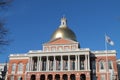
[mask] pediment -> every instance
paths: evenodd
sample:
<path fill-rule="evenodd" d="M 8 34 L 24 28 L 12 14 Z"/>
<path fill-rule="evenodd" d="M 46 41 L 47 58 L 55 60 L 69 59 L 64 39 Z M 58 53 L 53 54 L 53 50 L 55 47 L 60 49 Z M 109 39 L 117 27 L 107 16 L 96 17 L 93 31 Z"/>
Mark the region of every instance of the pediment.
<path fill-rule="evenodd" d="M 58 38 L 56 39 L 51 41 L 47 43 L 44 44 L 73 44 L 78 43 L 78 42 L 71 40 L 62 38 Z"/>

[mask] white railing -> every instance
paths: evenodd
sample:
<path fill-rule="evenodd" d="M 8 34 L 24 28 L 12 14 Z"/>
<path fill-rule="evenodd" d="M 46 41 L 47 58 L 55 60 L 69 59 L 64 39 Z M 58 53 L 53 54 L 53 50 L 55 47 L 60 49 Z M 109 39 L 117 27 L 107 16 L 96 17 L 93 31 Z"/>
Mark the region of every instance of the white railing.
<path fill-rule="evenodd" d="M 33 53 L 44 52 L 42 50 L 31 50 L 27 53 Z"/>
<path fill-rule="evenodd" d="M 93 53 L 106 53 L 106 50 L 102 50 L 100 51 L 90 51 Z M 116 53 L 116 51 L 114 50 L 107 50 L 108 53 Z"/>
<path fill-rule="evenodd" d="M 10 54 L 10 56 L 27 56 L 27 54 Z"/>

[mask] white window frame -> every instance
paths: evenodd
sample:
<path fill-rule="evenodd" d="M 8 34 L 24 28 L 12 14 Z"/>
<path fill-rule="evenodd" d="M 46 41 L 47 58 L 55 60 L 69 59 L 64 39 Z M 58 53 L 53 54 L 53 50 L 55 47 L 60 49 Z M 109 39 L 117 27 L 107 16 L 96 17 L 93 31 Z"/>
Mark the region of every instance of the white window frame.
<path fill-rule="evenodd" d="M 12 74 L 15 74 L 16 68 L 16 63 L 13 63 L 12 66 Z"/>
<path fill-rule="evenodd" d="M 21 74 L 23 73 L 23 63 L 19 63 L 18 66 L 18 72 L 16 73 Z"/>
<path fill-rule="evenodd" d="M 99 64 L 99 68 L 100 72 L 105 72 L 105 62 L 104 61 L 100 61 Z M 103 69 L 101 69 L 101 66 L 103 65 Z M 101 64 L 102 62 L 102 65 Z"/>
<path fill-rule="evenodd" d="M 113 63 L 110 59 L 108 62 L 108 69 L 110 70 L 112 70 L 113 68 Z M 111 67 L 111 69 L 109 67 L 109 63 Z"/>

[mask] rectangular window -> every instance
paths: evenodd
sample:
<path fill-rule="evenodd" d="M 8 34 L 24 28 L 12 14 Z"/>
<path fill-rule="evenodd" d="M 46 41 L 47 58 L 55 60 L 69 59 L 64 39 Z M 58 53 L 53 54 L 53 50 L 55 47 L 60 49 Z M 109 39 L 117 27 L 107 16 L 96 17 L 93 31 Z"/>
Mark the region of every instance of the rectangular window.
<path fill-rule="evenodd" d="M 66 60 L 63 61 L 63 67 L 64 65 L 63 70 L 68 70 L 68 61 Z"/>
<path fill-rule="evenodd" d="M 112 69 L 112 61 L 108 61 L 108 68 L 111 69 Z"/>
<path fill-rule="evenodd" d="M 75 61 L 72 61 L 72 70 L 75 70 Z"/>
<path fill-rule="evenodd" d="M 50 70 L 53 70 L 53 61 L 50 61 Z"/>
<path fill-rule="evenodd" d="M 59 60 L 58 66 L 58 70 L 60 70 L 61 66 L 61 64 Z"/>
<path fill-rule="evenodd" d="M 45 71 L 46 69 L 46 61 L 43 61 L 42 64 L 42 71 Z"/>
<path fill-rule="evenodd" d="M 69 51 L 69 46 L 65 46 L 64 49 L 65 51 Z"/>
<path fill-rule="evenodd" d="M 55 52 L 56 51 L 55 47 L 52 47 L 51 51 Z"/>
<path fill-rule="evenodd" d="M 81 70 L 84 70 L 84 61 L 81 61 L 80 64 L 81 64 L 80 67 Z"/>

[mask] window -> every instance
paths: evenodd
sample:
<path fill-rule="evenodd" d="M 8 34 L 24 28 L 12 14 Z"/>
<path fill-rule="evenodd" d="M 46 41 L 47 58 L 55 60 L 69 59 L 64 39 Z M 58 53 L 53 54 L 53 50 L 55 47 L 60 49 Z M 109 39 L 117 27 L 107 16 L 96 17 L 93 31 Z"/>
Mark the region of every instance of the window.
<path fill-rule="evenodd" d="M 65 69 L 66 70 L 68 70 L 68 61 L 66 60 L 64 61 Z"/>
<path fill-rule="evenodd" d="M 69 46 L 65 46 L 64 49 L 65 51 L 69 51 Z"/>
<path fill-rule="evenodd" d="M 112 69 L 112 61 L 108 61 L 108 68 L 111 69 Z"/>
<path fill-rule="evenodd" d="M 51 51 L 55 52 L 56 51 L 54 46 L 53 48 L 52 46 Z"/>
<path fill-rule="evenodd" d="M 84 61 L 82 59 L 80 62 L 80 65 L 81 63 L 80 68 L 82 70 L 84 70 Z"/>
<path fill-rule="evenodd" d="M 14 64 L 16 63 L 12 64 L 12 71 L 14 71 L 15 73 L 16 68 L 16 64 Z"/>
<path fill-rule="evenodd" d="M 42 71 L 45 71 L 46 69 L 46 61 L 42 61 Z"/>
<path fill-rule="evenodd" d="M 62 51 L 62 47 L 60 47 L 59 46 L 58 51 Z"/>
<path fill-rule="evenodd" d="M 50 61 L 50 70 L 53 70 L 53 61 Z"/>
<path fill-rule="evenodd" d="M 102 61 L 100 61 L 100 70 L 104 70 L 104 62 Z"/>
<path fill-rule="evenodd" d="M 75 50 L 76 49 L 76 45 L 72 45 L 72 50 Z"/>
<path fill-rule="evenodd" d="M 105 80 L 105 75 L 101 75 L 101 80 Z"/>
<path fill-rule="evenodd" d="M 20 63 L 18 65 L 18 71 L 23 71 L 23 65 L 24 64 Z"/>
<path fill-rule="evenodd" d="M 72 61 L 72 70 L 75 70 L 75 61 Z"/>
<path fill-rule="evenodd" d="M 60 70 L 61 66 L 60 60 L 58 63 L 58 70 Z"/>

